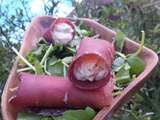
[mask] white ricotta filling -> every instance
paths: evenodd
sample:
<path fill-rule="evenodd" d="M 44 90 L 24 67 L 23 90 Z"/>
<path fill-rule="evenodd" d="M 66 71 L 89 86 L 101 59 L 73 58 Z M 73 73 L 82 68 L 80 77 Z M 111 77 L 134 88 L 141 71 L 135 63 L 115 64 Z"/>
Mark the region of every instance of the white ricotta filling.
<path fill-rule="evenodd" d="M 104 61 L 103 61 L 99 59 L 92 59 L 90 60 L 83 60 L 83 61 L 81 60 L 80 62 L 76 63 L 75 64 L 73 69 L 74 75 L 75 76 L 77 80 L 84 81 L 91 81 L 89 82 L 101 80 L 108 74 L 108 70 L 106 68 Z"/>
<path fill-rule="evenodd" d="M 70 41 L 71 41 L 73 36 L 72 32 L 73 34 L 73 30 L 71 26 L 65 23 L 59 23 L 61 24 L 57 24 L 54 28 L 52 33 L 52 37 L 55 43 L 60 44 L 66 44 Z"/>

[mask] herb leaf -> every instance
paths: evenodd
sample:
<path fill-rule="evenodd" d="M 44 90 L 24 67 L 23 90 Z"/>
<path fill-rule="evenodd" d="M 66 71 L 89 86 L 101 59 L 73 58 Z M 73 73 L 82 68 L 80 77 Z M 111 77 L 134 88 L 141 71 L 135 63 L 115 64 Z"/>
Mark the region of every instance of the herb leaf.
<path fill-rule="evenodd" d="M 61 60 L 54 61 L 54 63 L 55 64 L 50 64 L 53 63 L 53 61 L 50 59 L 47 64 L 47 68 L 46 66 L 48 72 L 52 75 L 64 76 L 63 75 L 63 69 L 64 71 L 63 65 L 61 61 Z"/>
<path fill-rule="evenodd" d="M 112 70 L 115 72 L 118 72 L 121 68 L 125 61 L 122 57 L 117 57 L 113 62 L 112 66 Z"/>
<path fill-rule="evenodd" d="M 40 116 L 35 115 L 26 113 L 21 113 L 18 115 L 18 119 L 16 120 L 40 120 L 41 118 L 41 116 Z"/>
<path fill-rule="evenodd" d="M 116 84 L 121 85 L 119 86 L 123 86 L 129 83 L 131 79 L 129 69 L 130 71 L 130 65 L 129 67 L 128 63 L 124 63 L 126 64 L 123 64 L 119 71 L 116 73 Z"/>
<path fill-rule="evenodd" d="M 142 73 L 145 67 L 145 64 L 143 60 L 139 57 L 133 54 L 129 55 L 131 56 L 128 56 L 126 60 L 131 67 L 130 72 L 131 75 L 135 75 L 133 74 L 137 75 L 141 73 L 141 71 Z"/>
<path fill-rule="evenodd" d="M 63 62 L 68 64 L 72 62 L 73 57 L 71 56 L 67 57 L 66 57 L 62 59 Z"/>
<path fill-rule="evenodd" d="M 35 66 L 36 70 L 36 74 L 44 74 L 43 67 L 38 61 L 34 66 Z"/>
<path fill-rule="evenodd" d="M 53 120 L 92 120 L 94 117 L 96 113 L 92 108 L 87 107 L 85 110 L 79 109 L 81 110 L 69 110 L 65 112 L 64 112 L 63 116 L 53 118 L 55 119 Z"/>
<path fill-rule="evenodd" d="M 119 31 L 121 32 L 117 32 L 115 40 L 116 40 L 116 45 L 117 51 L 121 52 L 123 48 L 125 40 L 125 36 L 123 32 Z"/>
<path fill-rule="evenodd" d="M 92 108 L 88 107 L 86 107 L 85 110 L 81 109 L 77 110 L 68 110 L 65 112 L 64 112 L 62 116 L 55 117 L 53 116 L 46 116 L 46 117 L 44 116 L 36 115 L 29 113 L 21 113 L 18 115 L 18 119 L 16 120 L 92 120 L 96 114 L 96 113 Z"/>

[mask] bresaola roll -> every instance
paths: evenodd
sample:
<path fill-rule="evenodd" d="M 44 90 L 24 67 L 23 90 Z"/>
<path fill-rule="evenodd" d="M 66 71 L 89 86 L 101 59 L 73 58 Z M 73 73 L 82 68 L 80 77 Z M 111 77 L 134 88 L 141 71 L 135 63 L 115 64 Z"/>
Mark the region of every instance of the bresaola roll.
<path fill-rule="evenodd" d="M 65 45 L 71 41 L 71 39 L 72 41 L 75 35 L 75 28 L 73 24 L 72 25 L 71 21 L 65 18 L 59 18 L 57 19 L 56 19 L 46 31 L 44 35 L 44 37 L 49 43 L 60 44 Z"/>
<path fill-rule="evenodd" d="M 77 51 L 76 55 L 73 60 L 69 68 L 69 70 L 68 74 L 69 80 L 71 80 L 75 86 L 81 89 L 88 89 L 86 90 L 96 89 L 102 87 L 106 85 L 110 79 L 111 75 L 111 67 L 114 57 L 115 52 L 113 44 L 105 40 L 99 39 L 95 39 L 87 37 L 88 38 L 85 38 L 81 41 L 79 49 Z"/>
<path fill-rule="evenodd" d="M 74 87 L 74 86 L 68 79 L 68 78 L 52 76 L 42 75 L 35 75 L 28 73 L 20 73 L 19 76 L 20 82 L 17 90 L 12 98 L 10 98 L 9 102 L 14 106 L 18 108 L 35 107 L 51 107 L 60 108 L 65 107 L 80 108 L 84 107 L 89 106 L 96 109 L 100 109 L 111 104 L 113 99 L 112 95 L 113 87 L 113 78 L 111 77 L 110 76 L 110 80 L 107 85 L 99 89 L 93 90 L 82 90 L 78 88 Z"/>

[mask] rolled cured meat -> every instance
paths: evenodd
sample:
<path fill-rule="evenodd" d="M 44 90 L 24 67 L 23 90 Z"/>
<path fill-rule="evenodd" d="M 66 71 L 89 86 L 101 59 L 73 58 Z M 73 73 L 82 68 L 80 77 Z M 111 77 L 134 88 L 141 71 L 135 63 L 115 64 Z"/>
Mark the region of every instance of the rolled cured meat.
<path fill-rule="evenodd" d="M 73 85 L 68 79 L 68 78 L 54 76 L 40 75 L 36 75 L 28 73 L 20 73 L 19 76 L 20 82 L 18 86 L 18 88 L 14 95 L 10 98 L 9 103 L 13 105 L 15 107 L 23 109 L 29 107 L 49 107 L 60 108 L 65 107 L 80 108 L 88 106 L 92 107 L 96 109 L 100 109 L 111 104 L 113 99 L 112 97 L 113 85 L 113 79 L 111 78 L 110 82 L 105 86 L 102 88 L 95 90 L 82 90 L 75 87 Z"/>
<path fill-rule="evenodd" d="M 50 43 L 61 44 L 65 45 L 71 41 L 74 37 L 75 33 L 75 28 L 73 24 L 67 19 L 65 18 L 57 18 L 46 31 L 44 35 L 44 38 Z"/>
<path fill-rule="evenodd" d="M 92 89 L 96 89 L 102 87 L 106 85 L 110 79 L 111 75 L 111 67 L 114 57 L 115 52 L 113 44 L 105 40 L 99 39 L 95 39 L 87 37 L 81 41 L 79 49 L 77 51 L 76 55 L 73 60 L 73 61 L 70 65 L 68 74 L 69 80 L 71 80 L 76 87 L 83 89 L 91 90 Z"/>

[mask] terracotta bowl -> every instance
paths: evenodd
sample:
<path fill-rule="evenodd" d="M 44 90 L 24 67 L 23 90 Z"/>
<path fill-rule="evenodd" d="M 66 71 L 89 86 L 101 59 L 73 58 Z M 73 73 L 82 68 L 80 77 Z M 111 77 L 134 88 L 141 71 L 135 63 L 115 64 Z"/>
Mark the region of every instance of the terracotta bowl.
<path fill-rule="evenodd" d="M 145 70 L 133 81 L 125 88 L 119 96 L 114 99 L 113 103 L 109 107 L 105 107 L 99 111 L 97 115 L 95 116 L 94 120 L 108 120 L 116 110 L 130 98 L 136 91 L 140 89 L 140 88 L 143 84 L 156 65 L 158 61 L 158 57 L 155 52 L 154 52 L 148 48 L 144 47 L 141 53 L 140 52 L 140 57 L 144 60 L 145 64 Z M 24 56 L 33 48 L 36 47 L 36 43 L 37 43 L 39 38 L 43 36 L 44 31 L 47 29 L 54 19 L 50 16 L 43 16 L 41 17 L 37 17 L 33 20 L 25 34 L 24 37 L 22 45 L 20 49 L 20 53 Z M 13 88 L 17 86 L 18 82 L 17 73 L 16 74 L 17 64 L 19 59 L 18 56 L 13 66 L 5 86 L 2 97 L 2 104 L 1 102 L 3 119 L 6 120 L 16 120 L 18 114 L 17 110 L 12 107 L 8 102 L 9 98 L 12 96 L 12 92 L 11 88 Z M 93 20 L 85 18 L 81 18 L 77 20 L 79 21 L 83 21 L 85 25 L 86 25 L 94 30 L 95 30 L 96 33 L 100 34 L 101 38 L 111 41 L 112 41 L 113 36 L 114 37 L 116 33 L 108 28 L 100 24 Z M 126 53 L 131 53 L 136 51 L 139 46 L 139 44 L 133 41 L 128 38 L 127 37 L 125 43 L 125 47 L 124 49 Z"/>

